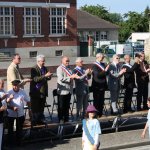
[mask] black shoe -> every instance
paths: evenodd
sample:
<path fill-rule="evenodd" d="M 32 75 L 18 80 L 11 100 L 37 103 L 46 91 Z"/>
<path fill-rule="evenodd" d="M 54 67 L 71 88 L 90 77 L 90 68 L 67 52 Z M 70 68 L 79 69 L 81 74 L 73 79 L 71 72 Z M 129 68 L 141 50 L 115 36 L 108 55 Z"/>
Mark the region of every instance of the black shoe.
<path fill-rule="evenodd" d="M 37 122 L 39 123 L 36 124 L 43 125 L 47 124 L 47 121 L 43 119 Z"/>
<path fill-rule="evenodd" d="M 128 113 L 132 113 L 135 112 L 135 111 L 131 109 L 132 110 L 128 110 Z"/>
<path fill-rule="evenodd" d="M 128 113 L 128 111 L 127 110 L 123 110 L 123 113 Z"/>
<path fill-rule="evenodd" d="M 148 110 L 149 109 L 148 106 L 143 106 L 143 110 Z"/>
<path fill-rule="evenodd" d="M 31 126 L 36 126 L 37 124 L 37 122 L 33 121 L 31 122 Z"/>
<path fill-rule="evenodd" d="M 137 108 L 137 111 L 142 111 L 142 109 L 141 108 Z"/>
<path fill-rule="evenodd" d="M 118 111 L 116 112 L 112 112 L 113 117 L 114 116 L 118 116 L 119 115 Z"/>

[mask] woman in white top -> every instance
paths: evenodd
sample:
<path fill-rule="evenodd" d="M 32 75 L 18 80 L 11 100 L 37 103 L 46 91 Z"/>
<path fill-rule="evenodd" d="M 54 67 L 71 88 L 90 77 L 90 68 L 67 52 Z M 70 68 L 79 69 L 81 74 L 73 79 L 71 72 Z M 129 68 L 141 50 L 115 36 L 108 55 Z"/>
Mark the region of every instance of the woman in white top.
<path fill-rule="evenodd" d="M 149 128 L 149 139 L 150 137 L 150 96 L 147 101 L 147 105 L 149 109 L 148 112 L 147 118 L 147 122 L 142 133 L 141 137 L 144 138 L 145 138 L 145 133 L 146 135 L 147 128 Z"/>

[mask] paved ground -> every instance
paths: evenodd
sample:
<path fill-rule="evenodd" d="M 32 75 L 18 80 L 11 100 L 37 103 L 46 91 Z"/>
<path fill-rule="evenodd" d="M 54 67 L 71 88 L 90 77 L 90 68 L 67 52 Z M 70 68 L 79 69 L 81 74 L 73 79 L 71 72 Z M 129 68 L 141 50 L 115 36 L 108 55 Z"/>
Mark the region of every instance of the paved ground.
<path fill-rule="evenodd" d="M 147 146 L 142 146 L 130 148 L 120 149 L 121 150 L 134 150 L 132 149 L 141 150 L 150 150 L 150 145 L 145 145 Z"/>
<path fill-rule="evenodd" d="M 100 136 L 101 142 L 101 150 L 117 150 L 121 149 L 125 150 L 125 148 L 131 148 L 128 150 L 135 150 L 138 148 L 132 148 L 136 146 L 137 147 L 143 145 L 149 145 L 149 140 L 147 134 L 145 139 L 141 139 L 140 135 L 141 135 L 142 130 L 135 130 L 133 131 L 120 132 L 114 133 L 104 134 Z M 71 139 L 67 139 L 59 141 L 48 141 L 35 143 L 25 144 L 20 148 L 15 148 L 15 150 L 51 150 L 49 149 L 56 150 L 82 150 L 81 143 L 81 138 L 73 138 Z M 142 149 L 145 150 L 150 150 L 148 149 Z"/>

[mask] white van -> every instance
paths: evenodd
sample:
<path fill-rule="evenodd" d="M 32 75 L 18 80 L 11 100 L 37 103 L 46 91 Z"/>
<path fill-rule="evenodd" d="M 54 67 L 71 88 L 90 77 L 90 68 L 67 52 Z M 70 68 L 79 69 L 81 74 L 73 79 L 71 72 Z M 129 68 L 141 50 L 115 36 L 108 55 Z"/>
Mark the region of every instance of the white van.
<path fill-rule="evenodd" d="M 127 54 L 131 55 L 132 53 L 132 48 L 131 44 L 117 44 L 115 45 L 109 45 L 109 49 L 113 49 L 116 53 L 117 54 L 122 55 L 123 54 Z"/>

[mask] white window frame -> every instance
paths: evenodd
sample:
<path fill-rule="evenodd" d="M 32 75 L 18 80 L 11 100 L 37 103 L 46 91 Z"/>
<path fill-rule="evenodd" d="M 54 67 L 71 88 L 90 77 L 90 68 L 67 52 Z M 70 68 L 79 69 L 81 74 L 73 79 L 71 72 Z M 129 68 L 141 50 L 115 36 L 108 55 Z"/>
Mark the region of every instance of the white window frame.
<path fill-rule="evenodd" d="M 49 11 L 50 12 L 49 15 L 50 13 L 49 17 L 50 23 L 49 21 L 50 27 L 50 35 L 57 35 L 55 36 L 59 35 L 58 36 L 62 35 L 66 35 L 67 21 L 67 9 L 65 7 L 59 8 L 61 7 L 51 7 Z M 55 23 L 51 20 L 54 18 L 56 19 L 56 23 L 55 21 L 56 25 L 55 25 L 56 27 L 56 32 L 53 32 L 53 23 Z M 61 19 L 61 27 L 60 25 L 61 29 L 60 27 L 61 32 L 59 32 L 58 26 L 59 22 L 58 19 Z M 56 14 L 53 14 L 52 11 L 54 9 L 56 10 Z M 58 14 L 58 13 L 61 8 L 61 14 Z"/>
<path fill-rule="evenodd" d="M 34 35 L 32 36 L 37 35 L 41 35 L 41 8 L 39 7 L 24 7 L 24 34 L 25 36 L 29 36 L 32 35 L 30 36 Z M 33 33 L 33 21 L 32 23 L 33 18 L 36 18 L 36 33 Z M 27 18 L 30 18 L 30 22 L 29 20 L 30 24 L 30 33 L 27 32 Z M 28 15 L 27 16 L 26 12 L 28 8 L 30 10 L 30 14 Z M 36 14 L 32 14 L 32 9 L 36 9 Z"/>
<path fill-rule="evenodd" d="M 101 33 L 100 31 L 100 36 L 101 40 L 107 40 L 108 38 L 108 32 L 106 31 L 102 31 Z"/>
<path fill-rule="evenodd" d="M 14 21 L 14 7 L 1 7 L 0 5 L 0 7 L 2 10 L 3 14 L 0 13 L 0 25 L 1 23 L 3 27 L 3 33 L 0 32 L 0 36 L 13 36 L 15 34 Z M 9 23 L 7 25 L 9 29 L 9 31 L 8 29 L 9 33 L 7 33 L 6 28 L 6 18 L 9 18 Z M 9 14 L 5 14 L 5 8 L 9 8 Z M 1 21 L 1 17 L 2 19 L 4 21 Z M 1 25 L 0 26 L 1 28 Z"/>

